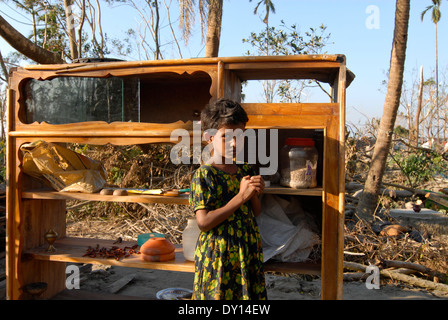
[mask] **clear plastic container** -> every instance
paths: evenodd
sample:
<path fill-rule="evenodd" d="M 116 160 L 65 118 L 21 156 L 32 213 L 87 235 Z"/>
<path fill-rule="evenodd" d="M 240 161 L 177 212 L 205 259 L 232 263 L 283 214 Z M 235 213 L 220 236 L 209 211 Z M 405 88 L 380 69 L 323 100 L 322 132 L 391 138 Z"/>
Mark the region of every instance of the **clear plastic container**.
<path fill-rule="evenodd" d="M 200 230 L 197 224 L 197 223 L 196 219 L 188 219 L 186 228 L 184 230 L 182 234 L 182 240 L 183 252 L 185 259 L 189 260 L 190 261 L 194 261 L 194 255 L 197 243 L 198 238 L 201 231 Z"/>
<path fill-rule="evenodd" d="M 317 186 L 317 180 L 316 175 L 317 171 L 318 153 L 312 138 L 287 138 L 285 144 L 280 153 L 280 175 L 281 173 L 280 184 L 283 186 L 299 189 L 313 188 Z"/>

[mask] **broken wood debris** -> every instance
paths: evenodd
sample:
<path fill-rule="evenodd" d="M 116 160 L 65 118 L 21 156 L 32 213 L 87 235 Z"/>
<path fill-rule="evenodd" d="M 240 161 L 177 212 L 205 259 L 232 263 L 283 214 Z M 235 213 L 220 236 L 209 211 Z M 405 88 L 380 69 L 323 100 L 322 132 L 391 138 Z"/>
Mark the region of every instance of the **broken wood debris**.
<path fill-rule="evenodd" d="M 393 280 L 408 283 L 408 284 L 428 289 L 437 290 L 445 292 L 448 292 L 448 285 L 445 284 L 423 279 L 416 277 L 407 275 L 392 269 L 380 269 L 380 275 Z M 359 263 L 344 261 L 343 265 L 345 269 L 361 272 L 358 276 L 351 275 L 346 278 L 352 278 L 357 279 L 362 277 L 365 273 L 367 266 Z M 411 265 L 407 265 L 407 267 L 415 267 L 415 263 Z"/>

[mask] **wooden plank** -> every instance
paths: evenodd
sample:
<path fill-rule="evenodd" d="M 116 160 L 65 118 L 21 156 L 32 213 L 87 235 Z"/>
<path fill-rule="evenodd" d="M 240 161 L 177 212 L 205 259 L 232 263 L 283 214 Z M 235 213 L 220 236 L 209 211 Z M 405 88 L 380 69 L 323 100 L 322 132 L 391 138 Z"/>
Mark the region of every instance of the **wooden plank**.
<path fill-rule="evenodd" d="M 322 196 L 323 189 L 322 188 L 300 189 L 296 189 L 284 187 L 277 185 L 273 185 L 265 188 L 264 191 L 265 194 L 273 194 L 294 195 L 315 196 Z"/>
<path fill-rule="evenodd" d="M 154 203 L 189 205 L 188 195 L 182 195 L 175 197 L 156 195 L 152 195 L 130 194 L 126 196 L 103 195 L 99 193 L 93 193 L 91 194 L 87 193 L 59 192 L 51 190 L 33 190 L 21 192 L 24 199 L 46 199 L 77 200 L 96 201 L 119 202 L 131 202 Z"/>
<path fill-rule="evenodd" d="M 10 136 L 53 136 L 57 135 L 74 136 L 81 136 L 96 137 L 100 136 L 123 137 L 150 137 L 154 138 L 159 137 L 170 137 L 173 130 L 182 129 L 189 131 L 193 130 L 193 123 L 190 121 L 179 121 L 164 124 L 160 123 L 119 122 L 108 123 L 103 121 L 92 121 L 88 122 L 80 122 L 76 123 L 52 125 L 44 122 L 40 123 L 24 124 L 17 124 L 16 130 L 8 132 Z"/>
<path fill-rule="evenodd" d="M 73 70 L 77 72 L 81 69 L 94 70 L 122 68 L 148 67 L 152 67 L 168 65 L 173 66 L 189 65 L 194 64 L 216 64 L 220 61 L 226 63 L 259 62 L 264 62 L 281 61 L 285 62 L 292 61 L 336 61 L 339 59 L 339 55 L 333 55 L 325 54 L 323 55 L 300 55 L 278 56 L 243 56 L 229 57 L 207 58 L 164 60 L 148 60 L 140 61 L 118 62 L 87 63 L 73 64 L 32 65 L 25 66 L 24 69 L 29 70 L 43 70 L 47 71 L 64 70 L 68 71 Z"/>
<path fill-rule="evenodd" d="M 349 72 L 346 67 L 345 55 L 342 60 L 338 78 L 338 101 L 340 105 L 338 136 L 338 153 L 339 157 L 338 174 L 339 184 L 338 188 L 339 194 L 338 221 L 336 231 L 338 236 L 337 240 L 338 242 L 337 247 L 338 255 L 336 265 L 338 278 L 336 292 L 336 299 L 343 299 L 343 262 L 344 240 L 345 192 L 345 147 L 346 125 L 346 88 L 351 80 L 349 79 Z"/>
<path fill-rule="evenodd" d="M 69 139 L 71 143 L 75 143 L 97 145 L 103 145 L 110 144 L 118 146 L 121 145 L 127 146 L 130 145 L 145 144 L 158 143 L 165 144 L 169 144 L 178 143 L 173 141 L 168 137 L 159 137 L 157 138 L 144 136 L 122 137 L 118 136 L 114 137 L 106 136 L 91 137 L 85 136 L 79 136 L 75 135 L 69 138 L 59 133 L 52 133 L 45 136 L 39 136 L 33 134 L 29 135 L 25 132 L 14 132 L 17 133 L 17 137 L 23 140 L 27 140 L 27 142 L 31 142 L 39 140 L 43 140 L 47 142 L 60 143 L 67 143 Z"/>
<path fill-rule="evenodd" d="M 303 116 L 307 115 L 316 116 L 323 116 L 325 117 L 337 114 L 339 113 L 339 103 L 243 103 L 241 104 L 249 116 L 254 115 L 266 115 L 270 116 L 275 115 L 286 115 Z"/>
<path fill-rule="evenodd" d="M 53 125 L 45 123 L 22 124 L 18 124 L 16 131 L 9 132 L 9 135 L 15 137 L 66 137 L 87 137 L 92 140 L 97 137 L 124 138 L 145 138 L 149 141 L 162 141 L 171 142 L 170 137 L 172 132 L 177 129 L 187 130 L 191 136 L 194 124 L 190 121 L 186 122 L 180 121 L 165 124 L 151 123 L 123 122 L 114 122 L 109 124 L 102 121 L 92 121 L 69 124 L 57 125 Z M 294 116 L 295 128 L 300 127 L 300 118 L 308 116 L 315 118 L 313 122 L 318 122 L 321 127 L 324 121 L 319 117 L 325 118 L 339 113 L 339 103 L 302 103 L 298 104 L 294 103 L 289 104 L 275 103 L 243 103 L 242 105 L 250 117 L 256 119 L 261 116 L 280 116 L 281 118 L 276 118 L 277 124 L 281 124 L 285 117 Z"/>
<path fill-rule="evenodd" d="M 25 199 L 72 200 L 96 201 L 117 202 L 163 203 L 168 204 L 189 205 L 189 196 L 185 194 L 175 197 L 159 195 L 131 194 L 125 196 L 103 195 L 99 193 L 91 193 L 58 192 L 53 190 L 30 190 L 28 191 L 23 191 L 21 196 Z M 288 188 L 278 185 L 273 185 L 264 189 L 264 193 L 269 194 L 301 195 L 316 196 L 322 196 L 323 188 L 299 189 Z"/>
<path fill-rule="evenodd" d="M 113 294 L 116 293 L 121 290 L 128 284 L 136 277 L 136 273 L 131 273 L 124 276 L 108 286 L 108 292 Z"/>
<path fill-rule="evenodd" d="M 324 144 L 324 176 L 323 180 L 324 196 L 324 206 L 322 236 L 322 299 L 328 300 L 341 299 L 342 279 L 342 270 L 338 261 L 342 258 L 343 250 L 341 250 L 341 241 L 343 234 L 343 229 L 341 229 L 341 220 L 344 214 L 339 211 L 340 206 L 339 183 L 339 174 L 340 166 L 338 153 L 339 151 L 339 139 L 338 134 L 339 130 L 338 121 L 337 116 L 331 124 L 326 129 Z"/>
<path fill-rule="evenodd" d="M 66 200 L 34 200 L 33 202 L 29 201 L 23 201 L 21 216 L 23 217 L 20 225 L 21 245 L 21 253 L 30 248 L 41 246 L 49 247 L 44 235 L 51 229 L 57 232 L 59 237 L 65 237 L 66 227 Z M 66 270 L 65 263 L 51 263 L 47 261 L 42 261 L 21 259 L 17 277 L 22 286 L 34 282 L 46 282 L 48 285 L 47 289 L 41 296 L 41 298 L 48 298 L 65 289 Z M 24 292 L 22 292 L 19 299 L 28 299 L 31 297 Z"/>
<path fill-rule="evenodd" d="M 247 129 L 253 128 L 256 129 L 296 129 L 299 127 L 302 129 L 321 129 L 326 127 L 332 116 L 324 116 L 304 115 L 300 116 L 294 115 L 281 115 L 263 116 L 265 115 L 249 115 L 249 120 L 246 126 Z"/>

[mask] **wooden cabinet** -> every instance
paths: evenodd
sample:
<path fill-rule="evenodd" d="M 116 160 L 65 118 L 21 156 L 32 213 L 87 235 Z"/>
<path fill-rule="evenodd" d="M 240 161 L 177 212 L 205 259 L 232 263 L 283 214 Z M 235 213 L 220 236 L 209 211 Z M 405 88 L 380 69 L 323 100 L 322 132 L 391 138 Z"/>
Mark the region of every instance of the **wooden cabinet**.
<path fill-rule="evenodd" d="M 181 249 L 177 249 L 176 260 L 167 262 L 142 262 L 137 258 L 127 258 L 119 261 L 84 257 L 85 249 L 93 243 L 87 239 L 65 237 L 67 199 L 152 203 L 156 202 L 189 205 L 186 196 L 176 198 L 148 195 L 111 196 L 98 194 L 63 193 L 43 189 L 32 179 L 22 172 L 20 145 L 38 140 L 101 145 L 107 144 L 124 145 L 155 143 L 172 143 L 170 136 L 173 129 L 184 129 L 192 133 L 194 121 L 199 119 L 200 110 L 210 101 L 223 97 L 241 100 L 242 81 L 251 80 L 288 79 L 312 79 L 331 84 L 331 100 L 325 103 L 242 103 L 249 116 L 248 129 L 276 129 L 285 134 L 295 133 L 307 135 L 318 132 L 321 138 L 320 152 L 321 160 L 319 188 L 298 190 L 275 186 L 266 189 L 266 193 L 297 195 L 317 199 L 322 213 L 322 255 L 320 264 L 294 263 L 266 263 L 266 270 L 319 274 L 322 280 L 322 299 L 342 299 L 344 196 L 344 146 L 346 89 L 355 76 L 346 68 L 344 55 L 317 55 L 311 56 L 259 57 L 236 57 L 178 60 L 127 62 L 110 62 L 60 65 L 34 65 L 13 70 L 9 79 L 10 87 L 8 92 L 7 193 L 7 299 L 28 299 L 22 288 L 28 283 L 42 281 L 49 283 L 43 298 L 50 298 L 65 289 L 65 262 L 97 263 L 133 267 L 193 272 L 193 263 L 184 260 Z M 46 253 L 45 232 L 53 228 L 59 235 L 56 253 Z M 117 87 L 118 96 L 112 96 L 108 91 L 111 86 Z M 100 102 L 107 112 L 97 109 L 100 103 L 91 103 L 92 96 Z M 45 122 L 39 116 L 43 111 L 49 112 Z M 103 245 L 113 244 L 104 240 L 94 240 Z M 57 91 L 64 88 L 70 92 L 58 95 Z M 72 114 L 82 109 L 82 116 Z"/>

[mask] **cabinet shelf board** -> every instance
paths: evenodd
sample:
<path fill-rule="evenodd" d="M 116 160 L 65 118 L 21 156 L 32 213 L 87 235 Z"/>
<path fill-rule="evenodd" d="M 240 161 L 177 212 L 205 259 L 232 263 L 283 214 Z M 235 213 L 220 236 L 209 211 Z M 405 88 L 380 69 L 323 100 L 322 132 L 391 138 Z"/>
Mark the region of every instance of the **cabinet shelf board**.
<path fill-rule="evenodd" d="M 170 204 L 187 205 L 189 204 L 188 195 L 180 195 L 176 197 L 158 195 L 130 194 L 125 196 L 105 195 L 98 193 L 86 193 L 64 192 L 59 192 L 51 190 L 45 190 L 31 190 L 22 192 L 22 197 L 26 199 L 71 200 L 101 201 L 118 202 L 126 202 L 149 203 L 157 203 Z"/>
<path fill-rule="evenodd" d="M 159 195 L 135 194 L 130 194 L 125 196 L 103 195 L 99 193 L 86 193 L 64 192 L 58 192 L 53 190 L 43 189 L 36 190 L 22 191 L 22 198 L 27 199 L 62 200 L 73 200 L 96 201 L 121 202 L 153 203 L 185 205 L 189 205 L 188 194 L 184 194 L 174 197 Z M 284 187 L 277 185 L 273 185 L 264 189 L 264 193 L 269 194 L 299 195 L 310 196 L 322 196 L 323 188 L 301 189 L 296 189 Z"/>
<path fill-rule="evenodd" d="M 318 188 L 302 189 L 297 189 L 285 187 L 278 185 L 274 184 L 269 187 L 265 188 L 264 193 L 269 194 L 273 194 L 294 195 L 315 196 L 322 196 L 323 190 L 323 188 L 319 187 Z"/>

